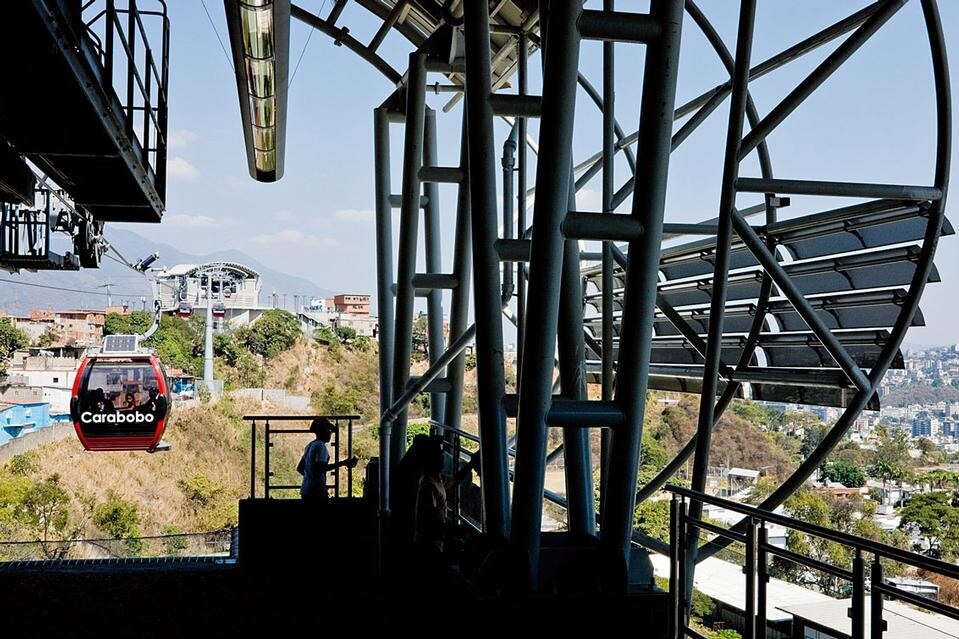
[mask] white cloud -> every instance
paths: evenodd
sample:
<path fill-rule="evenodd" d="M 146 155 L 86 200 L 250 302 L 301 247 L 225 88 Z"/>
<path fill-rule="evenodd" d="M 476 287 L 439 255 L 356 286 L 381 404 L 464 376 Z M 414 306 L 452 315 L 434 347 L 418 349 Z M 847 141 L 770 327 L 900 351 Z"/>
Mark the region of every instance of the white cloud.
<path fill-rule="evenodd" d="M 192 131 L 184 129 L 174 129 L 169 134 L 169 147 L 175 149 L 184 148 L 189 146 L 199 138 L 198 134 Z"/>
<path fill-rule="evenodd" d="M 577 211 L 588 212 L 597 212 L 602 211 L 602 193 L 596 190 L 585 188 L 579 191 L 576 195 L 576 203 Z"/>
<path fill-rule="evenodd" d="M 374 211 L 371 209 L 342 209 L 334 212 L 333 216 L 337 221 L 352 222 L 362 222 L 366 223 L 374 221 Z"/>
<path fill-rule="evenodd" d="M 168 227 L 195 229 L 220 228 L 227 225 L 227 221 L 218 219 L 204 215 L 174 214 L 168 214 L 163 217 L 163 224 Z"/>
<path fill-rule="evenodd" d="M 280 245 L 304 247 L 305 248 L 334 248 L 339 246 L 339 242 L 334 239 L 306 233 L 293 229 L 288 229 L 271 233 L 261 234 L 254 236 L 250 239 L 251 243 L 262 246 L 276 246 Z"/>
<path fill-rule="evenodd" d="M 200 174 L 199 170 L 184 159 L 177 156 L 168 161 L 167 169 L 170 177 L 188 180 L 195 180 Z"/>

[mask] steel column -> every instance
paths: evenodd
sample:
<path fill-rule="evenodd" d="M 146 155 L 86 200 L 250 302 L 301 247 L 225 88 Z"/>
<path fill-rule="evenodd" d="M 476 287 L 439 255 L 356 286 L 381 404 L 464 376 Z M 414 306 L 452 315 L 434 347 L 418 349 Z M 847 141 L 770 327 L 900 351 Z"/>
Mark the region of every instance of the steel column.
<path fill-rule="evenodd" d="M 458 189 L 452 272 L 458 283 L 451 295 L 449 338 L 451 344 L 466 332 L 469 309 L 472 258 L 470 242 L 471 238 L 470 215 L 467 124 L 464 112 L 461 135 L 460 167 L 465 176 Z M 451 390 L 447 393 L 443 423 L 451 428 L 460 429 L 461 423 L 465 353 L 452 360 L 447 368 L 446 378 L 450 382 Z"/>
<path fill-rule="evenodd" d="M 439 196 L 438 183 L 426 181 L 423 185 L 423 194 L 428 202 L 424 208 L 425 265 L 427 274 L 441 274 L 442 266 Z M 440 356 L 444 348 L 443 311 L 443 290 L 434 287 L 429 293 L 427 299 L 427 333 L 430 364 L 434 363 Z M 433 167 L 438 165 L 436 134 L 436 113 L 432 108 L 426 108 L 424 128 L 423 166 Z M 436 422 L 442 422 L 445 414 L 446 393 L 434 392 L 430 394 L 430 417 Z"/>
<path fill-rule="evenodd" d="M 541 137 L 537 171 L 528 286 L 537 292 L 537 303 L 529 306 L 526 315 L 527 327 L 535 327 L 525 335 L 518 413 L 511 545 L 520 561 L 524 561 L 529 587 L 535 587 L 538 572 L 547 433 L 546 419 L 552 400 L 554 357 L 560 301 L 560 278 L 563 267 L 564 241 L 560 227 L 569 207 L 573 122 L 575 109 L 577 68 L 579 59 L 579 38 L 576 23 L 583 6 L 575 0 L 551 1 L 544 46 L 549 53 L 544 67 L 541 130 L 551 133 Z"/>
<path fill-rule="evenodd" d="M 851 630 L 850 639 L 865 639 L 865 627 L 864 623 L 865 615 L 865 562 L 862 556 L 862 551 L 857 548 L 852 568 L 853 576 L 851 606 L 849 610 L 849 614 L 851 621 Z"/>
<path fill-rule="evenodd" d="M 557 329 L 559 371 L 562 396 L 567 400 L 583 400 L 587 399 L 585 368 L 585 348 L 583 324 L 583 288 L 579 257 L 579 241 L 567 238 L 563 245 L 563 259 L 560 289 L 559 318 Z M 595 535 L 596 523 L 589 441 L 590 433 L 584 426 L 591 426 L 585 415 L 581 413 L 579 423 L 563 429 L 564 453 L 564 466 L 568 504 L 567 512 L 568 528 L 573 535 Z M 575 192 L 570 188 L 567 207 L 572 211 L 575 207 Z M 573 179 L 570 169 L 570 186 Z"/>
<path fill-rule="evenodd" d="M 392 402 L 392 367 L 394 339 L 394 302 L 392 290 L 393 278 L 392 221 L 392 208 L 389 201 L 391 192 L 389 114 L 386 107 L 380 107 L 374 110 L 374 153 L 375 227 L 377 263 L 377 286 L 379 401 L 380 415 L 386 413 Z M 379 452 L 380 458 L 379 481 L 379 511 L 382 522 L 390 516 L 390 480 L 395 459 L 391 455 L 392 421 L 381 421 L 379 431 Z"/>
<path fill-rule="evenodd" d="M 649 46 L 646 54 L 639 128 L 639 150 L 631 214 L 647 229 L 640 239 L 630 242 L 627 269 L 615 399 L 625 414 L 625 426 L 613 433 L 606 498 L 601 527 L 601 542 L 621 557 L 621 567 L 625 578 L 629 562 L 636 479 L 641 446 L 657 282 L 670 150 L 684 3 L 670 0 L 653 0 L 650 13 L 663 25 L 660 40 Z"/>
<path fill-rule="evenodd" d="M 494 539 L 505 539 L 509 528 L 505 415 L 501 402 L 505 392 L 503 353 L 502 322 L 499 289 L 499 259 L 495 249 L 497 234 L 497 213 L 493 114 L 489 99 L 492 83 L 490 63 L 489 9 L 485 2 L 464 2 L 464 15 L 466 71 L 465 89 L 470 176 L 469 186 L 475 283 L 474 287 L 477 363 L 477 398 L 481 447 L 482 484 L 484 512 L 484 531 Z"/>
<path fill-rule="evenodd" d="M 517 239 L 523 239 L 527 228 L 527 175 L 528 129 L 526 117 L 518 117 L 516 121 L 518 129 L 517 170 Z M 520 379 L 521 373 L 524 342 L 527 292 L 526 271 L 520 264 L 517 269 L 517 340 L 516 363 L 516 380 Z M 518 93 L 522 96 L 528 95 L 528 37 L 525 32 L 520 35 L 518 43 Z"/>
<path fill-rule="evenodd" d="M 739 171 L 739 154 L 748 96 L 748 77 L 755 18 L 755 0 L 741 0 L 729 116 L 727 128 L 723 178 L 719 209 L 719 226 L 716 241 L 715 265 L 703 377 L 692 479 L 693 490 L 702 492 L 705 486 L 722 350 L 723 332 L 723 315 L 725 307 L 736 196 L 735 182 Z M 688 579 L 693 578 L 700 529 L 692 526 L 687 541 L 687 559 L 690 563 Z M 694 500 L 690 506 L 690 517 L 695 520 L 701 519 L 702 503 Z"/>
<path fill-rule="evenodd" d="M 616 125 L 615 110 L 615 43 L 607 41 L 603 43 L 603 138 L 602 161 L 602 212 L 609 214 L 615 209 L 612 202 L 615 191 L 615 156 L 616 150 L 615 129 Z M 611 401 L 613 397 L 614 354 L 613 345 L 614 330 L 613 289 L 614 262 L 611 242 L 605 241 L 602 245 L 602 289 L 601 310 L 602 322 L 601 359 L 602 363 L 601 396 L 604 401 Z M 601 432 L 600 486 L 600 511 L 602 512 L 606 494 L 609 465 L 609 456 L 612 434 L 607 428 Z M 615 0 L 604 0 L 604 10 L 612 12 L 615 8 Z"/>
<path fill-rule="evenodd" d="M 398 397 L 404 393 L 409 379 L 412 344 L 412 332 L 414 299 L 415 293 L 412 280 L 415 273 L 421 186 L 419 171 L 422 164 L 425 122 L 425 112 L 426 54 L 415 52 L 410 54 L 406 91 L 406 108 L 402 184 L 402 204 L 401 208 L 396 288 L 393 375 L 393 397 Z M 406 447 L 406 424 L 407 412 L 405 407 L 394 422 L 391 444 L 391 458 L 394 464 L 404 455 Z"/>
<path fill-rule="evenodd" d="M 871 639 L 883 639 L 886 623 L 883 619 L 883 595 L 880 590 L 881 586 L 884 584 L 883 573 L 883 568 L 878 554 L 874 556 L 871 573 L 871 579 L 870 616 L 870 635 Z"/>

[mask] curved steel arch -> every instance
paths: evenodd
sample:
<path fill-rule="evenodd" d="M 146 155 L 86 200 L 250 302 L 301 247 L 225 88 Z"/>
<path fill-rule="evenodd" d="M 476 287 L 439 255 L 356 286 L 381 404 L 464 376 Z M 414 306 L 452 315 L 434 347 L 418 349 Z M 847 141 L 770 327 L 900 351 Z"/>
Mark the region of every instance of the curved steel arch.
<path fill-rule="evenodd" d="M 783 285 L 792 281 L 792 274 L 786 270 L 781 259 L 777 254 L 778 239 L 775 231 L 777 220 L 776 212 L 777 203 L 769 197 L 765 198 L 764 210 L 766 217 L 765 224 L 758 227 L 749 226 L 734 210 L 730 215 L 736 237 L 740 238 L 737 250 L 748 250 L 758 261 L 757 268 L 761 276 L 750 323 L 739 343 L 739 351 L 734 363 L 732 359 L 723 362 L 720 356 L 717 372 L 725 381 L 726 385 L 718 395 L 718 399 L 709 396 L 704 403 L 713 409 L 701 418 L 699 435 L 691 440 L 659 475 L 636 492 L 632 486 L 628 489 L 634 493 L 630 502 L 643 500 L 655 493 L 668 478 L 693 454 L 698 437 L 705 436 L 708 440 L 708 435 L 725 409 L 736 394 L 748 383 L 753 384 L 753 391 L 764 384 L 773 385 L 780 383 L 772 373 L 764 373 L 771 365 L 772 359 L 765 340 L 769 338 L 765 330 L 767 322 L 780 326 L 782 322 L 779 313 L 783 312 L 779 306 L 775 312 L 772 307 L 773 291 L 774 287 L 786 292 L 786 298 L 795 306 L 798 313 L 810 326 L 810 339 L 818 339 L 817 346 L 824 353 L 822 361 L 826 362 L 830 356 L 840 362 L 841 368 L 858 388 L 853 397 L 846 405 L 843 415 L 818 448 L 783 484 L 762 506 L 770 509 L 780 503 L 807 479 L 812 469 L 818 466 L 846 432 L 854 419 L 869 403 L 882 376 L 895 360 L 907 328 L 912 324 L 918 309 L 918 301 L 925 283 L 933 271 L 933 258 L 937 240 L 943 228 L 943 209 L 948 178 L 948 171 L 950 156 L 950 141 L 949 84 L 946 63 L 945 47 L 942 36 L 935 0 L 916 0 L 921 2 L 929 44 L 933 55 L 934 78 L 937 97 L 937 120 L 938 136 L 936 172 L 934 184 L 919 191 L 910 191 L 908 193 L 939 194 L 928 198 L 928 203 L 922 203 L 923 210 L 915 215 L 923 215 L 927 220 L 925 232 L 916 249 L 914 257 L 915 265 L 906 292 L 902 298 L 897 298 L 897 302 L 901 305 L 900 311 L 888 334 L 884 336 L 878 354 L 872 357 L 869 364 L 861 364 L 850 355 L 848 350 L 821 319 L 817 320 L 816 312 L 809 303 L 805 294 L 797 288 L 790 293 L 788 287 L 784 290 Z M 401 2 L 392 3 L 369 0 L 359 0 L 359 4 L 384 21 L 384 25 L 377 34 L 369 46 L 363 45 L 349 36 L 345 29 L 335 27 L 335 20 L 323 20 L 310 16 L 309 22 L 328 35 L 342 43 L 368 61 L 396 85 L 406 83 L 409 90 L 412 75 L 403 76 L 376 53 L 376 49 L 387 31 L 392 28 L 399 30 L 419 51 L 417 55 L 425 56 L 426 63 L 423 71 L 423 75 L 431 69 L 445 68 L 448 73 L 455 73 L 455 82 L 459 82 L 461 78 L 465 78 L 465 88 L 467 96 L 467 111 L 471 98 L 474 105 L 482 105 L 491 118 L 495 114 L 488 102 L 490 91 L 483 91 L 480 84 L 474 84 L 473 97 L 470 97 L 470 78 L 481 72 L 485 64 L 488 74 L 490 62 L 494 60 L 501 65 L 498 69 L 500 82 L 504 77 L 509 77 L 515 70 L 519 70 L 521 77 L 524 73 L 525 55 L 520 54 L 524 61 L 511 59 L 506 47 L 514 47 L 516 44 L 513 38 L 518 36 L 522 42 L 528 39 L 534 41 L 538 40 L 537 29 L 537 15 L 532 7 L 536 4 L 529 2 L 506 2 L 501 5 L 512 11 L 516 9 L 527 9 L 523 23 L 491 25 L 488 14 L 483 18 L 481 13 L 487 9 L 473 7 L 469 9 L 471 13 L 466 16 L 466 24 L 467 40 L 469 41 L 471 29 L 479 29 L 481 36 L 472 40 L 473 46 L 467 43 L 465 58 L 466 62 L 465 66 L 449 67 L 448 60 L 445 67 L 436 57 L 434 52 L 422 50 L 430 35 L 443 25 L 442 2 Z M 781 121 L 832 72 L 828 67 L 808 78 L 769 115 L 761 118 L 752 102 L 748 89 L 749 82 L 784 65 L 802 55 L 851 31 L 854 33 L 837 47 L 837 51 L 827 56 L 826 66 L 831 65 L 833 71 L 881 26 L 887 17 L 896 11 L 906 0 L 888 3 L 878 2 L 865 7 L 817 33 L 751 68 L 741 69 L 745 74 L 745 89 L 744 116 L 749 122 L 751 130 L 742 132 L 739 142 L 745 153 L 755 150 L 759 153 L 760 178 L 738 179 L 738 169 L 734 183 L 727 185 L 737 193 L 744 189 L 775 194 L 780 192 L 788 193 L 790 188 L 798 188 L 800 193 L 808 193 L 812 194 L 816 191 L 833 192 L 838 188 L 825 183 L 815 185 L 801 184 L 795 181 L 782 181 L 773 178 L 772 163 L 766 144 L 766 134 L 774 128 Z M 468 209 L 471 203 L 473 219 L 486 219 L 497 212 L 491 208 L 488 190 L 496 188 L 495 182 L 489 182 L 489 164 L 493 156 L 490 148 L 484 148 L 483 153 L 472 157 L 468 170 L 464 160 L 459 167 L 434 167 L 418 165 L 419 160 L 406 159 L 408 167 L 405 171 L 405 175 L 412 176 L 414 171 L 421 173 L 419 179 L 405 178 L 402 197 L 407 217 L 418 215 L 416 202 L 421 196 L 420 190 L 430 184 L 449 179 L 455 174 L 460 175 L 461 197 L 458 206 L 458 219 L 463 215 L 464 207 Z M 605 14 L 601 11 L 584 10 L 574 0 L 567 2 L 552 2 L 553 17 L 565 15 L 567 20 L 559 37 L 563 38 L 567 37 L 578 46 L 580 37 L 585 33 L 587 37 L 596 37 L 614 40 L 625 33 L 623 24 L 634 26 L 639 25 L 642 20 L 629 13 Z M 609 138 L 608 144 L 604 139 L 604 150 L 581 163 L 575 168 L 585 172 L 575 182 L 575 191 L 582 187 L 600 171 L 612 173 L 616 152 L 624 151 L 631 175 L 624 185 L 618 189 L 608 201 L 604 202 L 604 209 L 611 210 L 617 207 L 636 187 L 636 181 L 643 176 L 635 171 L 635 163 L 630 147 L 643 132 L 641 131 L 627 136 L 613 117 L 612 125 L 606 134 Z M 580 425 L 584 422 L 611 425 L 615 429 L 620 428 L 622 405 L 617 400 L 613 401 L 611 389 L 609 393 L 603 391 L 608 403 L 594 406 L 584 401 L 568 403 L 560 406 L 550 398 L 545 396 L 535 401 L 551 402 L 552 406 L 543 415 L 540 425 L 529 426 L 533 422 L 520 420 L 521 438 L 525 428 L 543 428 L 547 425 L 573 424 L 579 419 Z M 670 121 L 670 130 L 673 149 L 682 143 L 733 92 L 734 84 L 731 80 L 713 88 L 683 105 L 677 106 Z M 700 329 L 690 320 L 688 311 L 677 311 L 665 296 L 660 295 L 656 301 L 659 307 L 686 341 L 683 347 L 687 352 L 696 355 L 702 355 L 710 349 L 721 354 L 724 341 L 728 337 L 725 333 L 711 334 L 705 338 L 699 336 Z M 537 222 L 534 215 L 532 249 L 524 228 L 516 235 L 499 238 L 496 243 L 500 246 L 494 247 L 491 239 L 490 246 L 474 245 L 474 249 L 485 253 L 478 258 L 488 270 L 491 260 L 500 260 L 505 255 L 509 255 L 508 259 L 526 260 L 531 259 L 531 272 L 538 268 L 535 246 L 545 246 L 542 234 L 537 241 L 535 229 Z M 690 0 L 686 4 L 685 10 L 690 18 L 704 34 L 712 48 L 720 58 L 732 78 L 738 59 L 730 53 L 710 22 L 695 3 Z M 604 97 L 577 68 L 575 74 L 561 77 L 550 70 L 550 61 L 546 60 L 547 67 L 543 76 L 549 78 L 546 88 L 552 91 L 557 83 L 577 83 L 601 112 L 606 112 Z M 494 402 L 491 397 L 487 397 L 485 403 L 481 401 L 480 422 L 487 424 L 481 428 L 502 428 L 502 414 L 494 418 L 488 417 L 491 412 L 500 412 L 494 405 L 501 402 L 509 411 L 510 402 L 530 406 L 530 402 L 521 396 L 517 398 L 501 398 Z M 483 286 L 482 290 L 477 288 L 477 304 L 495 305 L 497 315 L 500 310 L 500 293 L 497 287 L 490 286 L 490 272 L 477 270 L 474 274 L 478 287 Z M 414 108 L 414 113 L 424 108 L 421 102 L 408 102 L 404 105 L 399 97 L 395 96 L 378 111 L 380 117 L 397 121 L 404 119 L 403 111 L 409 127 L 410 106 Z M 453 286 L 453 281 L 457 278 L 445 279 L 435 271 L 424 274 L 415 274 L 404 286 L 410 287 L 406 294 L 412 296 L 414 292 L 414 279 L 417 286 L 428 285 L 423 291 L 440 286 Z M 586 222 L 586 218 L 579 218 L 579 223 L 587 225 L 579 228 L 586 228 L 588 233 L 590 229 L 604 240 L 605 246 L 611 245 L 613 236 L 624 242 L 627 236 L 631 242 L 633 237 L 624 231 L 617 231 L 611 237 L 606 223 L 594 218 Z M 477 131 L 489 131 L 488 142 L 485 138 L 478 144 L 487 145 L 492 143 L 492 129 L 486 129 L 486 124 L 482 118 L 474 118 L 468 126 L 464 124 L 465 133 L 473 143 L 477 145 Z M 523 548 L 531 550 L 534 554 L 538 552 L 538 543 L 534 539 L 538 534 L 538 527 L 534 526 L 522 534 L 522 543 L 514 545 L 518 551 Z M 532 493 L 528 488 L 517 492 L 518 498 L 530 502 L 522 507 L 529 511 L 534 511 L 539 498 L 535 493 L 542 494 L 534 480 Z M 442 379 L 442 371 L 447 364 L 456 361 L 457 354 L 449 354 L 448 359 L 430 357 L 434 365 L 429 373 L 432 380 Z M 705 275 L 701 276 L 710 287 L 726 281 L 728 274 L 717 259 L 711 278 Z M 543 468 L 538 461 L 529 462 L 525 460 L 517 463 L 517 471 L 525 477 L 530 477 L 542 472 Z M 380 218 L 388 212 L 387 194 L 389 185 L 388 178 L 384 184 L 378 184 L 378 213 Z M 495 344 L 495 339 L 490 342 L 489 323 L 493 321 L 488 315 L 482 322 L 478 322 L 475 329 L 479 340 L 486 344 Z M 524 122 L 529 117 L 538 117 L 541 113 L 545 115 L 548 105 L 544 104 L 538 106 L 543 111 L 534 113 L 533 102 L 528 99 L 521 108 L 526 110 L 518 118 L 518 122 Z M 709 449 L 705 445 L 696 455 L 697 465 L 700 469 L 698 478 L 702 480 Z M 558 183 L 550 176 L 539 176 L 535 189 L 552 188 Z M 510 38 L 495 55 L 489 51 L 488 44 L 492 36 L 501 42 L 504 36 Z M 600 344 L 594 338 L 591 342 L 593 350 L 599 347 L 598 355 L 605 361 L 612 353 L 605 344 Z M 503 376 L 501 364 L 494 364 L 492 368 L 481 366 L 481 375 Z M 551 113 L 549 122 L 566 124 L 566 118 L 572 117 L 572 111 L 565 111 L 561 114 Z M 675 8 L 670 0 L 655 0 L 653 3 L 655 10 L 662 11 L 666 8 Z M 411 256 L 404 253 L 413 250 L 412 258 L 415 259 L 415 248 L 407 243 L 407 248 L 401 250 L 400 261 L 409 263 Z M 380 282 L 381 303 L 391 304 L 391 300 L 383 294 L 393 282 Z M 628 463 L 625 475 L 621 474 L 614 480 L 620 483 L 620 490 L 630 482 Z M 612 310 L 612 306 L 607 306 L 606 289 L 605 285 L 599 290 L 603 295 L 602 311 L 604 315 Z M 413 12 L 413 19 L 404 21 L 398 18 L 407 5 Z M 686 116 L 690 118 L 677 130 L 672 130 L 672 121 Z M 618 256 L 621 270 L 625 271 L 628 264 L 628 257 L 620 252 Z M 848 388 L 849 382 L 843 382 L 835 375 L 829 383 L 837 384 L 836 388 Z M 611 23 L 607 20 L 611 16 L 622 24 L 616 27 L 619 31 L 608 31 Z M 474 182 L 469 188 L 471 196 L 464 204 L 462 194 L 468 182 Z M 520 324 L 521 342 L 529 332 L 527 325 L 521 319 Z M 567 195 L 552 193 L 552 197 L 556 207 Z M 505 518 L 501 518 L 496 526 L 501 534 L 505 534 Z M 451 334 L 450 342 L 461 348 L 464 341 Z M 416 142 L 415 135 L 407 140 L 407 156 Z M 477 187 L 475 181 L 481 173 L 486 171 L 482 187 Z M 716 551 L 716 545 L 702 552 L 699 557 L 705 557 Z M 673 225 L 681 228 L 678 232 L 685 232 L 698 225 Z M 756 353 L 763 353 L 764 366 L 757 366 Z M 864 191 L 860 188 L 857 192 L 870 193 L 888 193 L 879 189 L 868 189 Z M 505 468 L 505 458 L 497 456 L 497 463 L 504 466 L 497 472 L 503 472 Z M 602 277 L 611 281 L 615 279 L 610 268 Z M 387 341 L 391 339 L 402 341 L 406 339 L 406 335 L 397 335 L 394 337 L 386 336 Z M 490 90 L 494 92 L 497 87 L 496 76 L 492 76 Z M 701 386 L 709 375 L 708 368 L 703 367 L 705 376 L 699 379 Z M 503 506 L 487 502 L 486 506 L 496 511 Z M 552 150 L 540 162 L 548 162 L 553 161 Z M 414 93 L 422 86 L 420 76 L 417 76 Z M 727 308 L 725 301 L 717 307 L 714 305 L 713 312 L 718 308 L 725 312 Z M 294 16 L 304 20 L 300 13 L 306 13 L 294 8 Z M 522 182 L 518 187 L 526 197 L 526 185 Z M 433 197 L 427 197 L 423 201 L 430 205 L 439 205 L 431 201 Z M 549 242 L 563 241 L 560 237 L 553 235 Z M 485 37 L 487 47 L 476 47 Z M 525 81 L 521 79 L 521 97 L 525 90 Z M 863 366 L 871 370 L 867 378 L 862 370 Z M 385 258 L 391 261 L 392 255 L 385 256 L 381 250 L 381 261 Z M 564 315 L 558 321 L 565 322 L 573 321 Z M 488 460 L 484 460 L 484 473 L 489 473 L 491 469 L 485 465 Z M 342 8 L 342 1 L 333 8 L 338 17 L 337 8 Z M 664 270 L 658 270 L 664 279 L 669 280 Z M 560 354 L 564 353 L 562 342 L 564 338 L 560 337 Z M 383 413 L 394 413 L 397 406 L 390 406 L 390 410 Z M 531 517 L 535 520 L 534 514 L 526 512 L 522 517 Z M 457 240 L 457 252 L 462 248 L 462 242 Z M 379 146 L 378 157 L 383 158 L 382 148 Z M 604 180 L 604 192 L 611 180 Z M 461 331 L 456 334 L 461 337 L 470 331 Z M 433 382 L 426 382 L 421 386 L 425 388 Z M 443 343 L 435 341 L 435 334 L 432 341 L 434 345 Z M 386 276 L 386 271 L 381 271 L 381 279 Z M 540 278 L 539 282 L 550 281 L 550 275 L 546 280 Z M 668 157 L 660 160 L 668 165 Z M 871 187 L 873 185 L 852 185 L 860 187 Z M 850 280 L 854 291 L 857 285 Z M 617 252 L 610 250 L 610 258 Z M 513 536 L 517 532 L 514 521 Z M 578 29 L 579 33 L 565 32 Z M 606 3 L 605 7 L 611 7 L 613 3 Z M 412 271 L 407 267 L 407 277 Z M 683 386 L 696 388 L 695 384 Z M 445 415 L 450 415 L 449 405 Z M 519 450 L 523 450 L 522 438 Z M 485 54 L 486 58 L 477 60 L 477 54 L 481 59 Z M 850 185 L 844 186 L 848 193 Z M 706 326 L 704 318 L 700 325 Z M 882 194 L 869 197 L 884 197 Z M 500 495 L 495 499 L 502 499 L 504 495 Z M 455 432 L 454 427 L 447 432 Z M 699 225 L 708 228 L 709 224 Z M 525 309 L 520 308 L 521 316 Z M 604 85 L 604 94 L 608 88 Z M 458 293 L 454 287 L 454 296 Z M 528 257 L 532 250 L 533 257 Z M 666 221 L 665 228 L 670 226 Z M 522 277 L 519 282 L 522 288 Z M 494 440 L 486 440 L 486 444 Z M 533 466 L 525 466 L 530 462 Z M 629 286 L 628 278 L 625 285 Z M 676 306 L 683 308 L 683 304 Z M 524 175 L 526 170 L 521 169 Z M 490 30 L 494 32 L 491 37 Z M 397 391 L 402 390 L 396 386 Z M 616 277 L 623 279 L 621 275 Z M 741 155 L 737 161 L 742 159 Z"/>

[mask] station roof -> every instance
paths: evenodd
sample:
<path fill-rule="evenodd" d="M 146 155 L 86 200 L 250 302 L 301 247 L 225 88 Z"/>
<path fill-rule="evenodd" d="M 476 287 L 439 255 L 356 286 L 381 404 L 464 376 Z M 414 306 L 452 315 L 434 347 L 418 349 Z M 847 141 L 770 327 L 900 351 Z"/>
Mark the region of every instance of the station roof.
<path fill-rule="evenodd" d="M 745 576 L 741 566 L 718 559 L 713 556 L 699 563 L 696 568 L 694 578 L 694 587 L 711 598 L 741 611 L 745 609 Z M 772 621 L 782 621 L 790 619 L 792 615 L 785 612 L 783 607 L 810 605 L 825 605 L 836 600 L 824 594 L 778 579 L 770 578 L 767 587 L 767 620 Z M 657 576 L 668 577 L 669 573 L 668 557 L 652 554 L 650 558 Z"/>
<path fill-rule="evenodd" d="M 959 622 L 941 615 L 931 614 L 892 600 L 883 601 L 883 619 L 887 622 L 886 636 L 914 639 L 942 639 L 959 637 Z M 851 599 L 829 599 L 828 601 L 781 606 L 781 610 L 789 613 L 795 617 L 808 621 L 818 626 L 835 629 L 848 636 L 851 632 L 851 621 L 847 614 L 851 604 Z M 865 617 L 865 632 L 868 637 L 870 631 L 870 619 L 868 613 Z M 869 596 L 866 596 L 865 611 L 870 609 Z"/>

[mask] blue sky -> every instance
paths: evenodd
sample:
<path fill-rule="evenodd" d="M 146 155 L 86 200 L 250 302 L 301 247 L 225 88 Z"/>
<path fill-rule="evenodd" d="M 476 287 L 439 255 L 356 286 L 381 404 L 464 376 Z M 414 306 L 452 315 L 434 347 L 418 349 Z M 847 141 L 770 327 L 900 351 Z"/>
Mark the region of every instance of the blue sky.
<path fill-rule="evenodd" d="M 374 293 L 372 111 L 393 89 L 382 75 L 344 47 L 335 47 L 328 37 L 294 21 L 291 39 L 291 65 L 295 63 L 309 40 L 290 89 L 285 177 L 277 184 L 257 184 L 248 177 L 233 72 L 200 2 L 169 2 L 172 22 L 169 208 L 161 226 L 131 225 L 131 230 L 198 254 L 229 247 L 242 249 L 269 266 L 313 280 L 324 288 Z M 918 0 L 913 0 L 768 139 L 777 177 L 914 184 L 930 184 L 934 154 L 933 99 L 929 58 Z M 673 156 L 667 206 L 669 221 L 695 221 L 716 216 L 726 111 L 720 108 Z M 753 58 L 755 64 L 868 3 L 810 0 L 802 2 L 760 2 Z M 956 239 L 945 238 L 936 259 L 944 282 L 929 288 L 922 304 L 928 327 L 910 332 L 908 343 L 959 343 L 951 292 L 959 285 L 959 258 Z M 680 66 L 679 103 L 723 81 L 725 72 L 691 21 L 687 20 Z M 622 45 L 618 49 L 617 115 L 627 133 L 636 129 L 643 49 Z M 751 91 L 762 115 L 834 48 L 826 47 L 752 84 Z M 593 106 L 582 98 L 577 110 L 575 158 L 584 158 L 596 150 L 601 119 Z M 440 160 L 452 165 L 458 156 L 461 104 L 439 115 Z M 954 93 L 959 90 L 959 2 L 944 0 L 940 9 L 952 58 Z M 703 0 L 699 3 L 731 47 L 737 20 L 731 0 Z M 360 41 L 368 41 L 378 25 L 363 9 L 350 2 L 341 20 Z M 395 32 L 386 39 L 380 53 L 401 71 L 410 46 Z M 600 87 L 601 45 L 587 42 L 582 48 L 583 70 Z M 795 198 L 786 216 L 822 210 L 836 204 Z M 599 206 L 599 179 L 580 194 L 579 208 L 593 211 Z M 442 194 L 447 245 L 451 236 L 454 191 L 445 188 Z M 204 0 L 227 47 L 222 2 Z M 331 1 L 301 0 L 304 8 L 328 14 Z M 742 163 L 742 175 L 759 175 L 754 155 Z M 450 95 L 429 98 L 430 105 L 441 110 Z M 400 155 L 395 153 L 394 190 L 398 190 Z M 398 151 L 401 129 L 393 127 L 394 151 Z M 499 144 L 509 129 L 502 123 L 498 127 Z M 532 77 L 533 91 L 538 91 L 538 77 Z M 740 206 L 753 203 L 741 196 Z"/>

